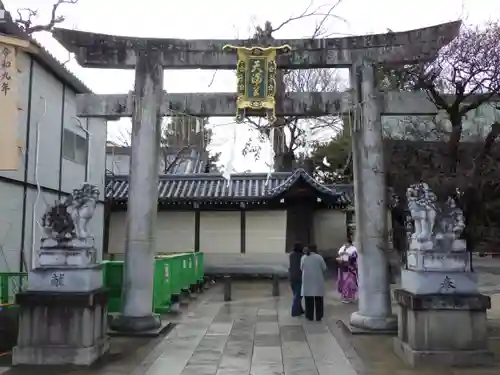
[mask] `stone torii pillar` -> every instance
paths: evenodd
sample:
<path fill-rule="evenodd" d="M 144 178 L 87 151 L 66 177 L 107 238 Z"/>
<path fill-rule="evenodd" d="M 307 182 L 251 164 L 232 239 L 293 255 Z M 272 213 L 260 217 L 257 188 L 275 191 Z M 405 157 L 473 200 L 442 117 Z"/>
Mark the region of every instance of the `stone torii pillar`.
<path fill-rule="evenodd" d="M 155 252 L 155 236 L 158 198 L 160 124 L 161 120 L 160 110 L 163 93 L 163 69 L 160 57 L 162 52 L 151 45 L 147 44 L 136 49 L 136 60 L 133 117 L 132 121 L 131 158 L 128 199 L 123 291 L 123 302 L 122 313 L 112 321 L 111 328 L 116 331 L 133 332 L 155 331 L 161 327 L 161 322 L 158 316 L 152 315 L 154 262 Z"/>
<path fill-rule="evenodd" d="M 351 67 L 351 87 L 355 108 L 355 117 L 352 140 L 353 144 L 353 164 L 355 195 L 356 225 L 356 241 L 359 251 L 358 265 L 359 285 L 359 310 L 351 315 L 350 322 L 352 326 L 369 330 L 392 330 L 397 328 L 397 319 L 392 313 L 388 267 L 385 251 L 388 247 L 387 218 L 387 206 L 386 197 L 387 193 L 381 118 L 381 108 L 376 87 L 374 67 L 373 62 L 365 59 Z"/>

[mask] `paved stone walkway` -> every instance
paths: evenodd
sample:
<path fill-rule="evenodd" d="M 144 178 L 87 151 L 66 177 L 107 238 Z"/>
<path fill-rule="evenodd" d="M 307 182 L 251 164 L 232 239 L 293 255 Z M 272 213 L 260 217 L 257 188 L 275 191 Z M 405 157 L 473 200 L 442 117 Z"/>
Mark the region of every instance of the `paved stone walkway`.
<path fill-rule="evenodd" d="M 263 298 L 249 301 L 227 303 L 213 302 L 203 302 L 195 311 L 184 317 L 159 347 L 162 352 L 146 371 L 146 375 L 338 375 L 357 375 L 326 324 L 307 321 L 301 318 L 290 318 L 289 313 L 288 299 Z"/>

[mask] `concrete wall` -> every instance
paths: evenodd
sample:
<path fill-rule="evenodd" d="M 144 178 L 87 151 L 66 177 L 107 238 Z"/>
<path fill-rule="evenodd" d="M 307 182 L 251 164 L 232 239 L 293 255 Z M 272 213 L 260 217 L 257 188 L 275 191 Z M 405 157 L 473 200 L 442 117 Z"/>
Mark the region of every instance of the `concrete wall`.
<path fill-rule="evenodd" d="M 0 257 L 0 271 L 9 270 L 13 272 L 20 270 L 21 249 L 23 249 L 27 266 L 30 262 L 34 234 L 36 248 L 39 243 L 40 232 L 37 223 L 32 230 L 33 212 L 36 220 L 40 220 L 45 208 L 65 193 L 69 193 L 86 181 L 97 185 L 103 194 L 104 188 L 104 178 L 106 135 L 106 124 L 104 120 L 98 119 L 80 120 L 81 125 L 90 133 L 90 141 L 86 132 L 78 127 L 79 121 L 75 119 L 76 109 L 76 94 L 72 87 L 64 84 L 42 65 L 23 52 L 18 52 L 17 60 L 19 75 L 18 143 L 22 146 L 19 152 L 19 168 L 14 171 L 0 171 L 0 244 L 4 250 Z M 98 250 L 102 254 L 103 223 L 104 213 L 102 204 L 98 204 L 92 224 Z M 63 148 L 65 129 L 69 130 L 72 137 L 80 136 L 80 150 L 83 156 L 78 159 L 69 155 L 69 147 Z"/>

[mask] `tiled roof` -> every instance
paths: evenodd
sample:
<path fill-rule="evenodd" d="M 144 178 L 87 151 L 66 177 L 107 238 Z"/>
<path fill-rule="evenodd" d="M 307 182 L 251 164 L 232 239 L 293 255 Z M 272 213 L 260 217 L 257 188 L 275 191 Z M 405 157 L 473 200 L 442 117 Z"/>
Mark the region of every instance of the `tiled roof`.
<path fill-rule="evenodd" d="M 229 182 L 219 174 L 207 174 L 161 175 L 159 181 L 158 192 L 160 201 L 202 201 L 206 200 L 219 201 L 254 201 L 278 197 L 299 181 L 303 181 L 316 190 L 319 196 L 345 206 L 351 202 L 351 196 L 348 189 L 339 185 L 340 189 L 335 186 L 325 186 L 316 181 L 301 168 L 293 172 L 285 172 L 273 173 L 267 181 L 267 174 L 240 174 L 232 175 Z M 125 201 L 128 197 L 128 176 L 113 176 L 108 179 L 106 186 L 106 198 L 111 198 L 116 201 Z"/>

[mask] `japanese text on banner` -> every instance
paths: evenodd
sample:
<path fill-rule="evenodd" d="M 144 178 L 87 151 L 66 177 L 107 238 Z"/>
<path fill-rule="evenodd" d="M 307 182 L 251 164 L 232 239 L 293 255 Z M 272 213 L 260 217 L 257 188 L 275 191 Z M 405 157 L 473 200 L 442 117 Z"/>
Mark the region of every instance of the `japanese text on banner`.
<path fill-rule="evenodd" d="M 11 45 L 0 43 L 0 170 L 17 170 L 19 166 L 19 157 L 17 148 L 18 106 L 18 73 L 16 63 L 16 49 Z"/>

